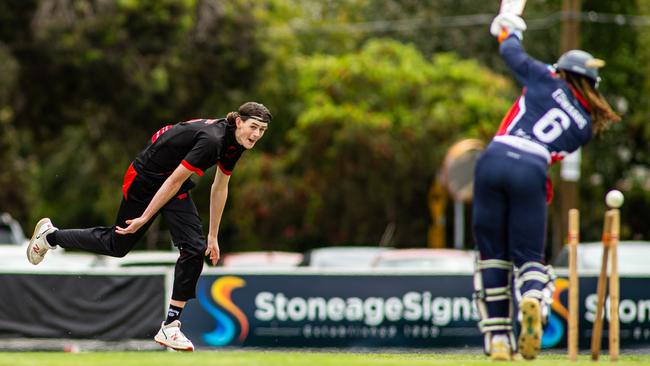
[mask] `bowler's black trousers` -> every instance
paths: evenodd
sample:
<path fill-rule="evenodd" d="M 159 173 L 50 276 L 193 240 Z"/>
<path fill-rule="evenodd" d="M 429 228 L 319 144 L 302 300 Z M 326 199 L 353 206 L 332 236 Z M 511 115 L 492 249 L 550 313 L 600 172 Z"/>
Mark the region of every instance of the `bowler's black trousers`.
<path fill-rule="evenodd" d="M 84 229 L 59 230 L 54 234 L 55 244 L 65 248 L 75 248 L 99 254 L 117 257 L 124 257 L 135 245 L 156 218 L 153 217 L 135 233 L 123 235 L 115 233 L 116 226 L 124 227 L 128 226 L 125 221 L 139 217 L 144 211 L 162 183 L 161 180 L 148 179 L 141 175 L 137 174 L 131 165 L 126 173 L 123 188 L 123 196 L 114 227 L 96 227 Z M 203 234 L 201 221 L 194 203 L 188 193 L 184 192 L 174 197 L 164 206 L 159 210 L 169 228 L 173 244 L 180 249 L 180 255 L 175 267 L 175 274 L 172 296 L 172 300 L 185 301 L 195 297 L 196 285 L 204 264 L 204 255 L 207 245 Z"/>

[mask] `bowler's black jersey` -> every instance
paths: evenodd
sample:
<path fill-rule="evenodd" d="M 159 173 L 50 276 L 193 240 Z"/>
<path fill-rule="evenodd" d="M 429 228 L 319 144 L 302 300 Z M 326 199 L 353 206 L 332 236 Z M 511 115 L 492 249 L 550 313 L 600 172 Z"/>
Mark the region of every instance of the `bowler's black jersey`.
<path fill-rule="evenodd" d="M 197 119 L 163 127 L 154 134 L 147 146 L 136 158 L 133 165 L 138 174 L 151 179 L 163 181 L 181 164 L 200 176 L 208 169 L 217 164 L 224 174 L 230 175 L 245 148 L 236 141 L 234 134 L 235 128 L 228 125 L 225 119 L 212 120 L 208 119 Z M 184 185 L 186 189 L 192 188 Z"/>

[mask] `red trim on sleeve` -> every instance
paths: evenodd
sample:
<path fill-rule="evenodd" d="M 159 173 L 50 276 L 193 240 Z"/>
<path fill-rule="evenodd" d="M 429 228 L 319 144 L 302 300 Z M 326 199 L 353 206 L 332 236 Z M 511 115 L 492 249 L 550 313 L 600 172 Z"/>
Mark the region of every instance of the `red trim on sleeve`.
<path fill-rule="evenodd" d="M 503 119 L 497 131 L 496 135 L 505 135 L 509 126 L 517 115 L 519 114 L 520 110 L 519 103 L 521 99 L 521 96 L 517 98 L 517 99 L 509 111 Z"/>
<path fill-rule="evenodd" d="M 180 193 L 177 197 L 177 199 L 184 199 L 188 197 L 188 193 L 182 193 L 181 195 Z"/>
<path fill-rule="evenodd" d="M 159 130 L 152 136 L 151 141 L 152 144 L 163 134 L 173 127 L 173 125 L 166 125 Z"/>
<path fill-rule="evenodd" d="M 546 185 L 545 183 L 546 189 L 546 202 L 548 206 L 552 203 L 554 196 L 553 185 L 552 181 L 548 175 L 547 174 L 546 181 Z"/>
<path fill-rule="evenodd" d="M 200 176 L 201 176 L 205 173 L 200 169 L 198 168 L 193 166 L 185 160 L 184 159 L 181 163 L 184 167 Z"/>
<path fill-rule="evenodd" d="M 129 199 L 128 198 L 128 191 L 130 187 L 130 186 L 137 175 L 137 173 L 133 167 L 133 163 L 131 163 L 129 167 L 125 173 L 123 181 L 122 190 L 124 197 L 125 200 Z"/>
<path fill-rule="evenodd" d="M 217 165 L 219 168 L 223 173 L 223 174 L 228 175 L 228 176 L 232 174 L 232 171 L 227 170 L 222 166 L 221 162 L 218 162 Z"/>

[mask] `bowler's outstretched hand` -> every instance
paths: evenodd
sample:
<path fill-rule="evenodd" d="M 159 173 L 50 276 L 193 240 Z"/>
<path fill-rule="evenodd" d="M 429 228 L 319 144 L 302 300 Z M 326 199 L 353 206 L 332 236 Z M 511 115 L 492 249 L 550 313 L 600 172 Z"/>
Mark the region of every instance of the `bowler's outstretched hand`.
<path fill-rule="evenodd" d="M 138 231 L 147 221 L 147 220 L 141 217 L 124 221 L 128 226 L 124 228 L 120 227 L 121 226 L 116 226 L 116 230 L 115 230 L 117 234 L 125 235 L 126 234 L 132 234 Z"/>

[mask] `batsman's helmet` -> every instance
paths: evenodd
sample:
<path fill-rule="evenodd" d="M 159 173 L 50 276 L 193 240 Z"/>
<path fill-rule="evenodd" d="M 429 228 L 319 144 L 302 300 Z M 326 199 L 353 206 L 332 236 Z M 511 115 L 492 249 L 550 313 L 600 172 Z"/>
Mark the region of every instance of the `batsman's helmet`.
<path fill-rule="evenodd" d="M 564 70 L 570 72 L 589 78 L 597 85 L 600 80 L 598 68 L 604 67 L 605 63 L 603 60 L 595 58 L 589 53 L 581 50 L 570 50 L 562 55 L 558 60 L 555 66 L 557 70 Z"/>

